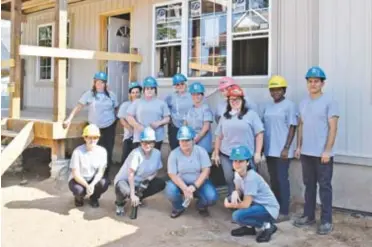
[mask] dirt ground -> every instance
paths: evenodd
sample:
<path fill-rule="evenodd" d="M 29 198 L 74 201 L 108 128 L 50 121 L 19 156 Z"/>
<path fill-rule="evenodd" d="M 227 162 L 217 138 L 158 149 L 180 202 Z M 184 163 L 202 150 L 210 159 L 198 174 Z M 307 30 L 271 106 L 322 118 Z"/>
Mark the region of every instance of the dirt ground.
<path fill-rule="evenodd" d="M 49 178 L 49 167 L 41 160 L 32 160 L 32 164 L 39 163 L 30 167 L 26 167 L 27 171 L 23 173 L 8 172 L 3 175 L 1 183 L 2 209 L 2 246 L 6 247 L 21 246 L 50 247 L 67 247 L 77 246 L 81 247 L 136 246 L 182 247 L 187 246 L 222 247 L 251 246 L 312 247 L 372 247 L 372 218 L 352 216 L 335 211 L 334 216 L 335 229 L 330 236 L 320 236 L 315 233 L 315 227 L 304 229 L 296 229 L 288 222 L 278 224 L 278 230 L 270 243 L 257 244 L 253 237 L 234 238 L 230 236 L 230 230 L 237 226 L 231 223 L 231 214 L 222 207 L 222 200 L 211 209 L 211 217 L 205 219 L 198 217 L 193 206 L 183 215 L 176 219 L 171 219 L 169 215 L 171 208 L 162 193 L 146 200 L 146 206 L 139 209 L 137 220 L 130 220 L 128 216 L 122 217 L 115 216 L 114 193 L 112 185 L 100 200 L 101 207 L 97 209 L 93 209 L 88 205 L 78 209 L 74 208 L 73 199 L 66 185 L 59 184 Z M 301 205 L 293 205 L 292 210 L 294 215 L 301 212 Z M 24 178 L 28 180 L 27 184 L 19 185 Z"/>

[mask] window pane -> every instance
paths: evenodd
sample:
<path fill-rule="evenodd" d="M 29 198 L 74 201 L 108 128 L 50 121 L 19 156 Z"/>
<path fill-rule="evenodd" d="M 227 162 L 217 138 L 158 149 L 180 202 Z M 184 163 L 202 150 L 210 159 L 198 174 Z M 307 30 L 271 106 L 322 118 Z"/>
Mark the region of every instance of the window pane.
<path fill-rule="evenodd" d="M 172 77 L 175 73 L 180 73 L 181 67 L 181 45 L 176 45 L 178 46 L 174 46 L 160 47 L 156 49 L 156 67 L 155 67 L 158 77 Z"/>
<path fill-rule="evenodd" d="M 258 39 L 234 40 L 233 43 L 233 66 L 232 70 L 233 76 L 254 75 L 268 75 L 268 38 L 256 38 Z"/>
<path fill-rule="evenodd" d="M 221 65 L 216 64 L 216 57 L 226 56 L 226 32 L 227 28 L 226 23 L 226 11 L 227 1 L 223 0 L 215 0 L 217 1 L 209 0 L 191 0 L 189 3 L 190 10 L 189 14 L 188 47 L 189 67 L 188 72 L 188 76 L 218 76 L 221 74 L 225 75 L 226 71 L 226 61 Z M 220 67 L 223 68 L 221 71 Z"/>
<path fill-rule="evenodd" d="M 181 27 L 182 7 L 181 3 L 178 4 L 166 5 L 156 8 L 155 12 L 156 18 L 156 41 L 166 41 L 170 40 L 181 39 L 182 30 Z"/>
<path fill-rule="evenodd" d="M 241 33 L 255 31 L 262 31 L 264 32 L 268 30 L 269 26 L 269 11 L 268 13 L 269 1 L 267 0 L 236 0 L 233 6 L 233 21 L 232 19 L 233 27 L 233 31 L 236 35 L 236 33 Z"/>

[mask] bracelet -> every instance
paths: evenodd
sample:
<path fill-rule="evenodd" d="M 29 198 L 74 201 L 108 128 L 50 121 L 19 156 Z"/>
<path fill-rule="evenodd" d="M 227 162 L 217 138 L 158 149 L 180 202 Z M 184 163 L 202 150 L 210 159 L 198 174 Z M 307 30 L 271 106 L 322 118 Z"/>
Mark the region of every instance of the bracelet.
<path fill-rule="evenodd" d="M 192 185 L 195 189 L 196 191 L 198 188 L 194 182 Z"/>

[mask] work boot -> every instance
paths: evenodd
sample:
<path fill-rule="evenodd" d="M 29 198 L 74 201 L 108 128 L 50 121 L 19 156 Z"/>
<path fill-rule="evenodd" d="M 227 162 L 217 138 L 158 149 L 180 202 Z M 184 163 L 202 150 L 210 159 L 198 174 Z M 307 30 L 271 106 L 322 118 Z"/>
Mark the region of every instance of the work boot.
<path fill-rule="evenodd" d="M 116 205 L 116 215 L 119 216 L 124 216 L 125 215 L 125 211 L 124 206 L 120 206 Z"/>
<path fill-rule="evenodd" d="M 331 223 L 325 222 L 327 223 L 324 223 L 320 224 L 317 230 L 317 233 L 320 235 L 326 235 L 332 232 L 333 228 L 333 224 Z"/>
<path fill-rule="evenodd" d="M 98 208 L 99 206 L 99 204 L 98 199 L 94 198 L 90 198 L 90 205 L 94 208 Z"/>
<path fill-rule="evenodd" d="M 80 196 L 75 196 L 74 200 L 76 208 L 77 207 L 82 207 L 84 204 L 84 198 Z"/>
<path fill-rule="evenodd" d="M 256 241 L 259 243 L 268 242 L 270 241 L 273 234 L 277 231 L 277 227 L 272 223 L 271 223 L 269 228 L 265 229 L 261 232 L 259 234 L 256 238 Z"/>
<path fill-rule="evenodd" d="M 201 216 L 206 217 L 210 216 L 209 212 L 207 207 L 201 207 L 203 208 L 198 208 L 198 211 Z"/>
<path fill-rule="evenodd" d="M 256 231 L 255 228 L 251 227 L 250 227 L 245 226 L 241 227 L 234 229 L 231 231 L 231 235 L 235 237 L 239 237 L 247 235 L 256 235 Z"/>
<path fill-rule="evenodd" d="M 294 226 L 299 227 L 299 228 L 313 225 L 316 222 L 315 219 L 310 219 L 306 216 L 301 216 L 301 217 L 296 219 L 293 223 Z"/>
<path fill-rule="evenodd" d="M 179 210 L 175 209 L 172 209 L 172 211 L 170 217 L 172 218 L 176 218 L 180 216 L 185 210 L 184 208 Z"/>
<path fill-rule="evenodd" d="M 280 214 L 277 219 L 276 222 L 278 223 L 283 222 L 291 220 L 290 219 L 289 215 Z"/>

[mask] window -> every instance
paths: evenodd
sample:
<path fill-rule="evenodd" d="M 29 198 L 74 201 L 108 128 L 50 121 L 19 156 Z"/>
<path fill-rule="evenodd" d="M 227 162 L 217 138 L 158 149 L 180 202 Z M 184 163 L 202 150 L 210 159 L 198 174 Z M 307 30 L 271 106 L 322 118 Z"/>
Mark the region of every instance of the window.
<path fill-rule="evenodd" d="M 54 72 L 54 62 L 53 58 L 49 57 L 38 57 L 38 61 L 37 72 L 39 82 L 44 80 L 49 81 L 53 80 Z M 55 24 L 48 24 L 44 25 L 38 26 L 38 34 L 37 36 L 38 46 L 51 47 L 53 47 L 54 40 L 53 39 L 54 29 L 53 31 L 54 25 Z M 67 26 L 67 47 L 69 47 L 70 41 L 70 24 L 68 21 Z M 67 59 L 66 79 L 67 77 L 68 79 L 69 71 L 69 60 Z"/>
<path fill-rule="evenodd" d="M 155 64 L 155 71 L 159 77 L 170 77 L 177 73 L 180 73 L 181 67 L 181 45 L 182 27 L 181 23 L 182 13 L 182 3 L 177 3 L 175 4 L 165 5 L 155 8 L 156 17 L 155 22 L 156 22 L 155 41 L 155 57 L 156 55 Z"/>
<path fill-rule="evenodd" d="M 267 0 L 233 0 L 232 19 L 232 36 L 233 40 L 232 45 L 232 76 L 257 75 L 268 75 L 268 64 L 269 56 L 268 52 L 269 48 L 269 15 L 268 7 L 269 1 Z"/>
<path fill-rule="evenodd" d="M 226 56 L 227 52 L 226 47 L 226 39 L 227 35 L 226 31 L 227 11 L 227 0 L 192 0 L 189 1 L 188 34 L 188 76 L 193 77 L 218 76 L 222 76 L 226 75 Z"/>
<path fill-rule="evenodd" d="M 169 4 L 156 4 L 154 8 L 155 25 L 154 30 L 155 48 L 154 67 L 154 74 L 160 77 L 170 77 L 174 74 L 180 72 L 186 74 L 190 77 L 250 76 L 265 76 L 269 74 L 269 37 L 270 33 L 269 24 L 270 15 L 269 0 L 176 0 Z"/>

